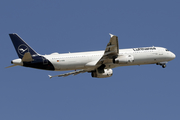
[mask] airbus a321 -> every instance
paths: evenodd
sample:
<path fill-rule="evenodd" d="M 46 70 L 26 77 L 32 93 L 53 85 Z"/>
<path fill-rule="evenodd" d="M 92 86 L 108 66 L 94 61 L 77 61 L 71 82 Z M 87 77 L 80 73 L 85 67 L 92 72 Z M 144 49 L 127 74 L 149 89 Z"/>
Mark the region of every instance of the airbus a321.
<path fill-rule="evenodd" d="M 73 53 L 60 54 L 58 53 L 53 53 L 49 55 L 43 55 L 39 54 L 34 50 L 21 38 L 16 34 L 14 32 L 13 34 L 9 34 L 10 37 L 17 53 L 19 57 L 18 59 L 15 59 L 10 62 L 15 65 L 13 65 L 8 67 L 7 68 L 15 66 L 21 66 L 34 68 L 46 70 L 57 71 L 64 71 L 73 70 L 73 71 L 68 73 L 57 75 L 53 75 L 55 76 L 48 75 L 50 78 L 55 77 L 63 77 L 71 75 L 76 75 L 80 73 L 84 73 L 86 72 L 91 73 L 91 76 L 97 78 L 104 78 L 113 76 L 113 72 L 112 68 L 123 66 L 139 65 L 150 64 L 156 64 L 161 66 L 165 68 L 167 62 L 172 60 L 176 57 L 174 53 L 170 52 L 168 49 L 161 47 L 145 47 L 137 48 L 123 49 L 119 49 L 118 38 L 117 36 L 110 34 L 110 40 L 105 49 L 106 50 L 100 51 L 81 52 Z"/>

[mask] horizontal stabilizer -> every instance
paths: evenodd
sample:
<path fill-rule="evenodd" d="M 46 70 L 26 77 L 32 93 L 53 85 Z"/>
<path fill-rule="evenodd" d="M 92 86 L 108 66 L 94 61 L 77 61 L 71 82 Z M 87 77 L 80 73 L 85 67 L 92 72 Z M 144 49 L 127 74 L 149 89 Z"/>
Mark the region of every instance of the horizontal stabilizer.
<path fill-rule="evenodd" d="M 17 65 L 12 65 L 5 68 L 9 68 L 17 66 L 19 65 Z"/>
<path fill-rule="evenodd" d="M 30 53 L 31 52 L 26 52 L 28 53 L 25 53 L 22 59 L 23 62 L 29 62 L 33 61 L 32 57 Z"/>

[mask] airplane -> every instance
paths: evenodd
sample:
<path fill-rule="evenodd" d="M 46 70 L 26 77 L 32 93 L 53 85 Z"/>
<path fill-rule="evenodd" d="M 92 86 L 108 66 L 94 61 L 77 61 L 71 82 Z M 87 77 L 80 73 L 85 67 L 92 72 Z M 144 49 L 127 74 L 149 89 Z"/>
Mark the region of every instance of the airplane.
<path fill-rule="evenodd" d="M 10 37 L 17 53 L 19 57 L 18 59 L 15 59 L 10 62 L 14 65 L 5 68 L 7 68 L 17 66 L 21 66 L 39 69 L 55 71 L 61 71 L 76 70 L 71 72 L 63 74 L 53 76 L 49 75 L 48 74 L 49 78 L 58 77 L 65 77 L 71 75 L 76 75 L 80 73 L 84 73 L 86 72 L 91 73 L 91 76 L 95 78 L 105 78 L 113 76 L 113 72 L 112 68 L 114 68 L 122 66 L 141 65 L 150 64 L 154 64 L 162 66 L 164 68 L 166 67 L 166 63 L 174 59 L 176 56 L 174 53 L 165 48 L 161 47 L 144 47 L 125 49 L 119 49 L 118 38 L 118 37 L 112 34 L 110 34 L 110 40 L 105 49 L 106 50 L 98 51 L 81 52 L 71 53 L 65 53 L 61 54 L 57 53 L 53 53 L 48 55 L 43 55 L 39 54 L 34 50 L 20 37 L 15 33 L 11 33 L 13 34 L 9 34 Z"/>

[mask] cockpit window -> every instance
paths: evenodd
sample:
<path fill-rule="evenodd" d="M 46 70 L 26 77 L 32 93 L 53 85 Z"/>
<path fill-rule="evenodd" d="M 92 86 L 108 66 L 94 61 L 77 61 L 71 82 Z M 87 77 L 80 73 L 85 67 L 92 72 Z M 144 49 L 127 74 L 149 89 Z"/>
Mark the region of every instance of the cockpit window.
<path fill-rule="evenodd" d="M 167 48 L 166 51 L 169 51 Z"/>

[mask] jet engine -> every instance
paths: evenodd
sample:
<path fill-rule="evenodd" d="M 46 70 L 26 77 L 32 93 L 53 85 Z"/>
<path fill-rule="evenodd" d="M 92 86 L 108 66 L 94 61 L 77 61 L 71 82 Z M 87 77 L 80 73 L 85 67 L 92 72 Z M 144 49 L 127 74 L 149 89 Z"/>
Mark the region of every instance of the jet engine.
<path fill-rule="evenodd" d="M 106 69 L 99 71 L 98 69 L 96 70 L 91 72 L 91 76 L 97 78 L 104 78 L 111 77 L 113 74 L 113 70 L 111 69 Z"/>
<path fill-rule="evenodd" d="M 131 55 L 121 55 L 117 57 L 118 58 L 113 59 L 113 63 L 117 64 L 130 63 L 134 62 L 134 57 Z"/>

